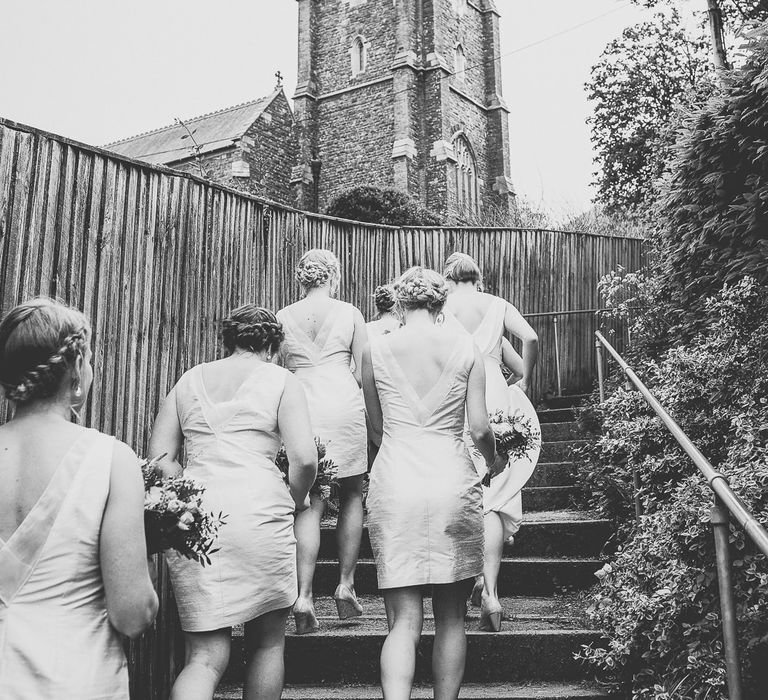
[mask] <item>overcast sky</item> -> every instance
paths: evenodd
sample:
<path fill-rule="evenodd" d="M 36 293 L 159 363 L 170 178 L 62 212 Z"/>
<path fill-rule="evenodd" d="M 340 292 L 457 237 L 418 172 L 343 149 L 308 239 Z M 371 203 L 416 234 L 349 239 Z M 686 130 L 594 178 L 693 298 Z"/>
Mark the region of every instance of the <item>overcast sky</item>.
<path fill-rule="evenodd" d="M 187 118 L 263 96 L 274 88 L 276 69 L 283 73 L 289 97 L 295 87 L 297 2 L 291 0 L 51 0 L 0 0 L 0 116 L 96 145 L 171 123 L 175 117 Z M 572 213 L 586 208 L 591 200 L 592 156 L 586 119 L 589 114 L 583 84 L 606 43 L 643 16 L 643 12 L 624 0 L 495 0 L 501 13 L 504 92 L 511 109 L 510 124 L 513 177 L 519 193 L 554 209 Z"/>

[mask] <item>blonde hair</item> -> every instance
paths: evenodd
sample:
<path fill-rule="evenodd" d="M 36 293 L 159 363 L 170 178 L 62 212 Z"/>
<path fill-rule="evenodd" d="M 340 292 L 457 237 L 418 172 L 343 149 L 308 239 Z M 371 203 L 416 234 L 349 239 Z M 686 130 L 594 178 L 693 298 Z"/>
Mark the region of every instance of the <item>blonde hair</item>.
<path fill-rule="evenodd" d="M 482 273 L 476 261 L 470 256 L 464 253 L 459 252 L 455 252 L 447 258 L 444 268 L 443 274 L 446 279 L 455 283 L 464 282 L 470 282 L 482 285 Z"/>
<path fill-rule="evenodd" d="M 0 324 L 0 384 L 7 399 L 19 403 L 53 396 L 59 391 L 66 376 L 74 368 L 77 358 L 84 355 L 90 341 L 91 329 L 87 318 L 79 311 L 60 302 L 40 296 L 16 306 L 5 316 Z"/>
<path fill-rule="evenodd" d="M 415 266 L 406 271 L 395 284 L 395 292 L 398 306 L 403 310 L 426 309 L 432 313 L 436 313 L 442 310 L 447 298 L 448 290 L 445 280 L 440 274 L 431 269 Z"/>
<path fill-rule="evenodd" d="M 340 264 L 334 253 L 326 249 L 311 249 L 302 256 L 296 268 L 295 276 L 305 293 L 311 289 L 329 283 L 332 294 L 338 290 L 340 279 Z"/>

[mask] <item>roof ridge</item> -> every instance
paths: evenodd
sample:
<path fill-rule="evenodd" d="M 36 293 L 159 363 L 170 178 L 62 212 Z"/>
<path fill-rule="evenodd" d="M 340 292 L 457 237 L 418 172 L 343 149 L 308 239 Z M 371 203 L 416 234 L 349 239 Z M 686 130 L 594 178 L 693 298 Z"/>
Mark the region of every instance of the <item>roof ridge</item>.
<path fill-rule="evenodd" d="M 199 121 L 199 120 L 254 104 L 274 97 L 283 88 L 277 88 L 265 96 L 220 109 L 209 112 L 180 121 L 187 124 Z M 168 125 L 143 132 L 121 139 L 104 144 L 105 147 L 111 146 L 124 143 L 146 136 L 168 130 L 181 125 L 177 122 Z"/>

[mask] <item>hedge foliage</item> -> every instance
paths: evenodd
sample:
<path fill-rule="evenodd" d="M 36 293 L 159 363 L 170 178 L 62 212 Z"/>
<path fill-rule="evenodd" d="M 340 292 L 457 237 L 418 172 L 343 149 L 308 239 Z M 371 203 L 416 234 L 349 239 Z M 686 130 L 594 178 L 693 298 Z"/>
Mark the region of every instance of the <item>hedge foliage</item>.
<path fill-rule="evenodd" d="M 362 222 L 400 226 L 440 226 L 443 222 L 438 214 L 420 206 L 404 192 L 394 189 L 384 189 L 371 186 L 361 186 L 349 190 L 336 197 L 326 209 L 327 215 Z"/>

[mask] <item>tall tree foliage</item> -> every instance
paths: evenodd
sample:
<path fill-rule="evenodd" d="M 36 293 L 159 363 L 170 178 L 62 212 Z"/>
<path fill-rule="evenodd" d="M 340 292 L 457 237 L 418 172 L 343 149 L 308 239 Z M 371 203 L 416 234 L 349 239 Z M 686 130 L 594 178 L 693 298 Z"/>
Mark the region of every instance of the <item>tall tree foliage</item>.
<path fill-rule="evenodd" d="M 704 35 L 692 37 L 686 30 L 677 11 L 673 10 L 656 14 L 653 19 L 627 28 L 619 38 L 609 43 L 595 66 L 587 83 L 588 99 L 594 103 L 594 113 L 590 120 L 598 170 L 595 174 L 598 189 L 597 200 L 610 210 L 636 213 L 653 200 L 655 183 L 664 170 L 664 164 L 674 139 L 674 127 L 679 108 L 690 106 L 710 84 L 711 68 L 707 58 L 707 43 Z"/>

